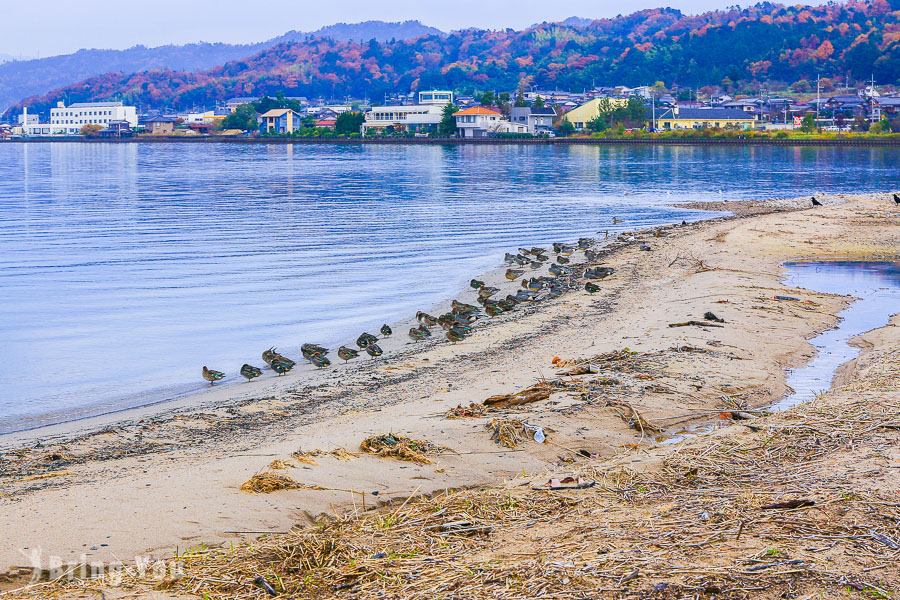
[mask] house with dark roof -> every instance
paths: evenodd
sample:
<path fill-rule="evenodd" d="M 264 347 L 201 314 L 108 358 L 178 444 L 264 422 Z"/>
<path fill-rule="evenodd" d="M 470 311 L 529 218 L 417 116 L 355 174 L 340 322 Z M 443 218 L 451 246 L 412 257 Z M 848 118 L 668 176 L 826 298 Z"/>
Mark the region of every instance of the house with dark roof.
<path fill-rule="evenodd" d="M 178 120 L 176 117 L 160 116 L 155 116 L 144 120 L 142 124 L 144 125 L 146 133 L 160 135 L 170 135 L 174 134 L 174 129 Z"/>
<path fill-rule="evenodd" d="M 552 132 L 553 121 L 556 116 L 555 110 L 550 106 L 540 107 L 527 106 L 525 107 L 510 107 L 510 122 L 517 124 L 524 125 L 527 132 L 533 135 L 538 135 Z"/>
<path fill-rule="evenodd" d="M 875 122 L 883 118 L 891 120 L 900 117 L 900 97 L 871 97 L 868 102 L 870 119 Z"/>
<path fill-rule="evenodd" d="M 731 128 L 749 129 L 753 127 L 755 120 L 752 116 L 740 110 L 723 108 L 693 108 L 683 109 L 676 107 L 665 111 L 655 119 L 657 129 L 669 130 L 678 129 Z"/>

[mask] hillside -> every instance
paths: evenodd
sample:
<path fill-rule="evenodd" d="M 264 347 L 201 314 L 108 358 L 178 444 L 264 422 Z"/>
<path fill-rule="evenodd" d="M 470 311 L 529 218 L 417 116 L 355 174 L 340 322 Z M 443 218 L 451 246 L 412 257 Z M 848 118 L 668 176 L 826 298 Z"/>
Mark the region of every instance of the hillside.
<path fill-rule="evenodd" d="M 200 72 L 151 71 L 129 74 L 106 74 L 27 102 L 32 107 L 43 111 L 60 97 L 83 101 L 116 98 L 143 106 L 178 107 L 209 103 L 232 96 L 272 94 L 282 90 L 286 95 L 380 97 L 384 92 L 435 87 L 463 90 L 505 90 L 536 87 L 579 90 L 595 85 L 637 85 L 662 80 L 665 84 L 687 86 L 722 85 L 727 88 L 738 82 L 789 83 L 821 76 L 867 81 L 872 74 L 881 85 L 900 81 L 900 0 L 873 0 L 821 6 L 785 6 L 762 2 L 751 8 L 686 15 L 674 9 L 646 10 L 585 25 L 542 24 L 523 31 L 463 30 L 444 36 L 431 35 L 404 41 L 362 43 L 323 38 L 275 45 L 252 56 Z"/>
<path fill-rule="evenodd" d="M 291 31 L 283 35 L 264 42 L 245 45 L 218 43 L 200 43 L 184 45 L 170 45 L 150 48 L 140 45 L 124 50 L 87 49 L 71 54 L 32 60 L 7 62 L 12 56 L 0 54 L 0 112 L 8 106 L 27 97 L 46 93 L 106 73 L 129 73 L 158 70 L 191 72 L 209 69 L 227 62 L 249 56 L 281 43 L 303 41 L 319 37 L 328 37 L 337 41 L 378 39 L 385 42 L 395 39 L 410 39 L 423 35 L 441 35 L 441 31 L 416 22 L 390 23 L 379 21 L 369 21 L 364 23 L 352 24 L 341 23 L 324 27 L 314 32 Z"/>

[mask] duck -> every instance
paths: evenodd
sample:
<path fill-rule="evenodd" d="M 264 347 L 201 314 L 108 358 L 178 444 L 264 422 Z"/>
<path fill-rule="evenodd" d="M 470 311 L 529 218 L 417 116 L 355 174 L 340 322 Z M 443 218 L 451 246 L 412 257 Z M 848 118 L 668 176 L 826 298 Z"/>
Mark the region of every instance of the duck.
<path fill-rule="evenodd" d="M 556 258 L 557 263 L 562 264 L 568 264 L 570 261 L 570 259 L 564 256 L 560 255 Z"/>
<path fill-rule="evenodd" d="M 358 338 L 356 342 L 360 348 L 366 348 L 369 344 L 374 343 L 378 340 L 376 337 L 364 331 Z"/>
<path fill-rule="evenodd" d="M 359 352 L 358 351 L 343 345 L 338 349 L 338 357 L 346 362 L 359 356 Z"/>
<path fill-rule="evenodd" d="M 598 262 L 602 255 L 599 251 L 585 250 L 585 256 L 586 260 L 591 263 Z"/>
<path fill-rule="evenodd" d="M 383 353 L 382 349 L 378 345 L 378 344 L 374 342 L 366 346 L 366 352 L 374 358 L 382 355 Z"/>
<path fill-rule="evenodd" d="M 452 342 L 458 342 L 463 340 L 465 335 L 462 331 L 455 328 L 451 328 L 446 331 L 445 336 Z"/>
<path fill-rule="evenodd" d="M 454 299 L 451 303 L 451 310 L 456 313 L 467 312 L 476 312 L 479 310 L 477 307 L 470 304 L 460 302 Z"/>
<path fill-rule="evenodd" d="M 584 288 L 588 293 L 593 294 L 600 291 L 601 288 L 597 285 L 591 282 L 586 282 Z"/>
<path fill-rule="evenodd" d="M 570 271 L 568 268 L 558 264 L 553 264 L 549 269 L 549 273 L 557 276 L 569 273 Z"/>
<path fill-rule="evenodd" d="M 544 264 L 538 261 L 532 261 L 530 264 L 531 269 L 535 270 L 540 269 L 543 265 Z"/>
<path fill-rule="evenodd" d="M 599 267 L 590 268 L 586 269 L 584 273 L 584 277 L 590 279 L 604 279 L 610 275 L 615 271 L 612 267 L 608 267 L 598 266 Z"/>
<path fill-rule="evenodd" d="M 483 298 L 488 298 L 494 295 L 500 291 L 499 288 L 493 287 L 483 287 L 478 290 L 478 295 Z"/>
<path fill-rule="evenodd" d="M 425 324 L 421 324 L 418 329 L 422 332 L 425 337 L 429 337 L 432 335 L 430 330 Z"/>
<path fill-rule="evenodd" d="M 515 309 L 518 303 L 514 301 L 511 301 L 507 299 L 502 299 L 497 301 L 497 305 L 506 312 L 507 311 L 511 311 Z"/>
<path fill-rule="evenodd" d="M 538 291 L 544 288 L 544 284 L 539 280 L 534 278 L 529 279 L 523 279 L 522 283 L 522 287 L 534 291 Z"/>
<path fill-rule="evenodd" d="M 578 239 L 577 246 L 580 249 L 585 249 L 589 248 L 592 244 L 594 240 L 587 238 L 582 237 Z"/>
<path fill-rule="evenodd" d="M 614 225 L 622 222 L 622 220 L 614 216 L 612 221 Z"/>
<path fill-rule="evenodd" d="M 330 366 L 331 364 L 330 360 L 324 354 L 316 353 L 311 356 L 309 360 L 318 368 L 324 368 Z"/>
<path fill-rule="evenodd" d="M 549 260 L 549 258 L 546 254 L 542 254 L 540 255 L 535 255 L 535 261 L 543 263 Z"/>
<path fill-rule="evenodd" d="M 504 261 L 508 264 L 513 264 L 516 262 L 517 256 L 507 252 L 504 257 Z"/>
<path fill-rule="evenodd" d="M 511 268 L 506 270 L 505 277 L 509 280 L 515 280 L 524 274 L 525 270 L 513 269 Z"/>
<path fill-rule="evenodd" d="M 516 255 L 514 262 L 520 266 L 523 266 L 529 263 L 530 261 L 526 258 L 520 255 Z"/>
<path fill-rule="evenodd" d="M 392 330 L 389 325 L 385 324 L 384 323 L 380 329 L 380 333 L 381 333 L 383 337 L 390 337 L 392 334 Z"/>
<path fill-rule="evenodd" d="M 276 372 L 278 375 L 282 375 L 288 372 L 292 369 L 294 365 L 288 362 L 283 361 L 278 359 L 274 359 L 271 364 L 272 370 Z"/>
<path fill-rule="evenodd" d="M 240 374 L 248 380 L 248 383 L 254 378 L 262 376 L 262 370 L 249 364 L 244 363 L 240 370 Z"/>
<path fill-rule="evenodd" d="M 560 251 L 557 253 L 565 257 L 570 256 L 574 253 L 574 247 L 564 245 L 560 247 Z"/>
<path fill-rule="evenodd" d="M 536 294 L 536 293 L 526 289 L 519 289 L 515 295 L 516 299 L 520 302 L 524 302 L 533 300 Z"/>
<path fill-rule="evenodd" d="M 416 316 L 417 320 L 421 323 L 423 323 L 429 326 L 434 326 L 437 321 L 436 317 L 426 313 L 419 311 Z"/>
<path fill-rule="evenodd" d="M 311 361 L 311 357 L 318 354 L 325 355 L 327 354 L 328 350 L 322 346 L 317 344 L 308 343 L 301 345 L 301 352 L 304 358 Z"/>
<path fill-rule="evenodd" d="M 547 253 L 547 249 L 540 247 L 532 247 L 531 249 L 531 253 L 536 256 L 543 255 Z"/>
<path fill-rule="evenodd" d="M 414 328 L 410 328 L 408 335 L 412 339 L 416 342 L 423 340 L 427 337 L 419 328 L 412 327 Z"/>
<path fill-rule="evenodd" d="M 472 279 L 470 282 L 470 287 L 477 290 L 478 289 L 482 288 L 485 284 L 484 282 L 476 279 Z"/>
<path fill-rule="evenodd" d="M 485 312 L 490 316 L 498 316 L 504 312 L 502 308 L 498 305 L 491 304 L 485 306 Z"/>
<path fill-rule="evenodd" d="M 268 350 L 263 352 L 262 355 L 263 360 L 271 367 L 272 361 L 277 360 L 289 364 L 291 368 L 296 364 L 294 360 L 289 359 L 278 353 L 274 347 L 273 347 Z"/>
<path fill-rule="evenodd" d="M 554 285 L 552 285 L 549 289 L 549 296 L 552 297 L 560 297 L 563 293 L 562 289 Z"/>
<path fill-rule="evenodd" d="M 520 254 L 525 256 L 533 254 L 533 252 L 524 248 L 518 248 L 519 255 Z"/>
<path fill-rule="evenodd" d="M 213 386 L 215 382 L 224 379 L 225 374 L 219 371 L 208 369 L 207 366 L 203 366 L 202 371 L 202 375 L 204 379 L 211 383 L 209 384 Z"/>

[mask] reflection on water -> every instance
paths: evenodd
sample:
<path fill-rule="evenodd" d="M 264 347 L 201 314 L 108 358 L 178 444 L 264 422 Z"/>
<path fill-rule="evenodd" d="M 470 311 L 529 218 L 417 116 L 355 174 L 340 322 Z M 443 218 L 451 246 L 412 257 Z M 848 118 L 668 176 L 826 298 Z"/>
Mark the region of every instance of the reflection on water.
<path fill-rule="evenodd" d="M 27 426 L 36 415 L 91 414 L 151 402 L 203 386 L 198 369 L 205 363 L 233 374 L 243 362 L 258 363 L 261 350 L 274 344 L 290 355 L 305 341 L 335 345 L 454 294 L 475 273 L 495 266 L 505 250 L 609 231 L 700 218 L 699 213 L 666 206 L 679 201 L 798 195 L 807 193 L 888 189 L 894 179 L 894 164 L 886 149 L 649 147 L 328 146 L 149 144 L 65 144 L 0 144 L 0 433 Z M 624 220 L 616 229 L 610 226 L 613 214 Z"/>
<path fill-rule="evenodd" d="M 789 270 L 788 285 L 831 294 L 847 294 L 860 298 L 839 314 L 840 320 L 836 328 L 825 332 L 810 341 L 818 353 L 808 366 L 790 371 L 787 382 L 795 392 L 773 405 L 772 410 L 783 410 L 813 399 L 816 394 L 828 390 L 838 368 L 859 355 L 859 349 L 848 344 L 850 339 L 860 334 L 886 325 L 892 315 L 900 311 L 900 262 L 873 262 L 838 261 L 834 262 L 810 262 L 790 263 L 786 265 Z"/>

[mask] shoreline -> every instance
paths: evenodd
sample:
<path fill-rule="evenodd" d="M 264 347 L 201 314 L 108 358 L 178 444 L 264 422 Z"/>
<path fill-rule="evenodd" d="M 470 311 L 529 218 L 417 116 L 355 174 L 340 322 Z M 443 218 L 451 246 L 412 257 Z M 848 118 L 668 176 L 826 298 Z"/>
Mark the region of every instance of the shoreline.
<path fill-rule="evenodd" d="M 181 546 L 250 538 L 224 534 L 227 529 L 206 507 L 217 506 L 248 531 L 312 522 L 338 505 L 349 509 L 358 499 L 354 493 L 301 490 L 252 497 L 236 488 L 270 461 L 262 455 L 289 460 L 292 450 L 343 447 L 353 453 L 364 436 L 391 431 L 482 454 L 440 455 L 440 469 L 362 457 L 287 473 L 311 485 L 380 491 L 379 500 L 500 481 L 526 471 L 539 472 L 556 463 L 560 448 L 589 448 L 600 457 L 613 457 L 638 439 L 615 412 L 561 393 L 539 407 L 504 411 L 552 430 L 551 445 L 526 444 L 519 452 L 504 452 L 486 437 L 482 423 L 439 419 L 445 409 L 520 389 L 556 371 L 548 359 L 557 356 L 577 358 L 628 347 L 641 353 L 633 368 L 650 379 L 622 374 L 607 394 L 625 399 L 651 421 L 669 422 L 673 417 L 715 407 L 720 395 L 742 399 L 751 409 L 775 400 L 784 392 L 785 367 L 797 366 L 810 358 L 808 336 L 830 325 L 846 300 L 804 290 L 803 297 L 814 301 L 818 308 L 795 316 L 764 300 L 764 290 L 784 289 L 782 259 L 855 255 L 869 259 L 892 248 L 856 226 L 861 242 L 853 249 L 829 232 L 840 227 L 838 213 L 864 214 L 879 207 L 872 195 L 825 199 L 824 214 L 801 209 L 806 201 L 727 203 L 739 215 L 661 229 L 665 237 L 644 234 L 603 257 L 618 270 L 595 298 L 578 287 L 562 297 L 498 317 L 459 344 L 429 342 L 401 348 L 391 359 L 314 373 L 310 379 L 234 390 L 154 415 L 119 415 L 98 431 L 87 425 L 19 438 L 24 453 L 16 459 L 1 456 L 16 500 L 0 499 L 0 515 L 20 521 L 39 518 L 49 524 L 73 513 L 63 498 L 78 495 L 79 541 L 113 526 L 143 532 L 152 515 L 170 515 L 172 521 L 130 543 L 111 542 L 112 550 L 94 552 L 90 560 L 147 553 L 162 555 L 180 538 Z M 724 313 L 730 326 L 719 329 L 671 329 L 664 324 L 694 316 L 705 307 Z M 138 502 L 149 511 L 129 516 L 91 513 L 110 494 L 121 495 L 125 505 Z M 39 459 L 57 447 L 65 448 L 69 458 L 47 464 Z M 75 533 L 45 541 L 48 552 L 58 552 Z M 17 525 L 10 540 L 21 547 L 31 534 Z M 739 250 L 757 255 L 752 270 L 743 269 Z M 176 513 L 186 493 L 195 509 L 185 516 Z M 779 224 L 784 218 L 791 229 L 766 227 L 757 234 L 756 221 Z M 637 444 L 660 444 L 641 435 Z M 641 252 L 640 244 L 649 242 L 654 251 Z M 784 331 L 783 339 L 772 339 L 772 330 Z M 27 477 L 63 472 L 47 479 Z M 741 374 L 741 385 L 729 383 Z M 759 322 L 744 322 L 750 314 Z"/>
<path fill-rule="evenodd" d="M 142 136 L 130 138 L 102 138 L 64 137 L 0 139 L 0 143 L 77 143 L 100 144 L 158 143 L 247 144 L 280 145 L 290 144 L 313 145 L 319 144 L 336 145 L 522 145 L 528 146 L 639 145 L 757 146 L 762 145 L 777 146 L 900 147 L 900 136 L 886 137 L 835 139 L 748 138 L 744 139 L 731 138 L 553 138 L 333 138 L 212 136 Z"/>

